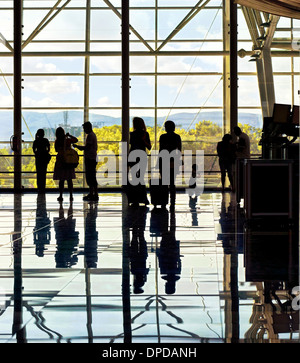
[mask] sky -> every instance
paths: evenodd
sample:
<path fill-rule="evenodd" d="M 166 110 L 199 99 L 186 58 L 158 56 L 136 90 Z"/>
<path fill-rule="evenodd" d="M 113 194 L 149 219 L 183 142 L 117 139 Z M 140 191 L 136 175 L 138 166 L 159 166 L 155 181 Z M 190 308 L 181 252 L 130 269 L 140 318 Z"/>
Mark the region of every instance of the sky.
<path fill-rule="evenodd" d="M 223 94 L 222 82 L 223 56 L 201 56 L 163 57 L 159 56 L 157 66 L 159 72 L 185 72 L 189 75 L 171 76 L 162 75 L 158 77 L 158 106 L 167 108 L 159 112 L 159 116 L 165 114 L 173 108 L 178 108 L 187 106 L 197 110 L 204 106 L 212 109 L 221 107 Z M 24 107 L 64 108 L 83 107 L 84 79 L 82 75 L 84 71 L 84 57 L 23 57 L 24 86 L 22 103 Z M 95 110 L 95 112 L 119 116 L 121 111 L 108 109 L 121 106 L 121 57 L 91 57 L 91 73 L 109 73 L 117 75 L 101 76 L 96 75 L 90 77 L 90 107 L 109 108 L 106 110 Z M 72 43 L 71 40 L 85 40 L 85 12 L 81 10 L 63 11 L 52 20 L 46 28 L 39 33 L 35 40 L 66 40 L 66 42 L 53 44 L 31 43 L 23 51 L 65 51 L 70 50 L 79 51 L 84 49 L 84 43 Z M 207 9 L 201 11 L 173 38 L 178 40 L 187 39 L 222 39 L 222 11 L 217 9 Z M 132 76 L 130 94 L 131 106 L 140 109 L 135 112 L 146 115 L 153 114 L 153 110 L 146 109 L 154 106 L 155 76 Z M 91 40 L 120 40 L 120 19 L 110 10 L 93 10 L 91 20 Z M 131 11 L 130 23 L 144 39 L 154 39 L 154 11 L 142 8 L 154 5 L 155 0 L 131 0 L 131 6 L 141 6 L 140 10 Z M 256 76 L 239 76 L 239 105 L 246 108 L 259 107 L 260 103 Z M 165 39 L 187 14 L 188 10 L 165 10 L 159 10 L 158 33 L 159 39 Z M 222 50 L 222 42 L 178 42 L 167 43 L 163 51 L 184 50 Z M 47 10 L 24 10 L 24 40 L 28 37 L 47 13 Z M 131 73 L 155 72 L 155 58 L 137 56 L 130 59 L 130 69 Z M 1 75 L 0 80 L 0 107 L 13 107 L 12 91 L 12 77 Z M 291 103 L 291 78 L 287 76 L 275 77 L 275 88 L 280 91 L 284 88 L 287 92 L 278 92 L 278 102 Z M 13 11 L 0 11 L 0 32 L 8 41 L 13 39 Z M 100 51 L 120 51 L 120 43 L 96 43 L 91 46 L 91 50 Z M 12 59 L 0 56 L 0 73 L 11 73 L 13 69 Z M 255 72 L 255 64 L 246 59 L 239 59 L 239 71 L 244 72 Z M 274 71 L 290 70 L 289 60 L 285 58 L 277 58 L 274 62 Z M 239 20 L 239 38 L 247 39 L 249 35 L 245 22 L 240 15 Z M 52 6 L 57 1 L 25 1 L 25 6 Z M 182 1 L 172 0 L 159 0 L 159 6 L 182 6 Z M 144 45 L 133 43 L 130 50 L 148 51 Z M 71 6 L 85 6 L 85 0 L 71 0 Z M 92 0 L 92 6 L 106 6 L 102 0 Z M 213 75 L 192 76 L 193 72 L 213 72 Z M 184 6 L 195 6 L 197 0 L 185 0 Z M 13 1 L 0 1 L 0 9 L 9 4 Z M 221 1 L 210 0 L 209 6 L 222 4 Z M 26 73 L 43 73 L 43 76 L 27 76 Z M 113 5 L 120 6 L 121 0 L 110 0 Z M 242 43 L 246 50 L 251 50 L 251 43 Z M 0 51 L 7 52 L 7 48 L 0 44 Z M 59 75 L 63 73 L 73 73 L 81 75 Z M 299 86 L 297 78 L 295 89 Z M 251 112 L 260 112 L 259 108 Z M 136 39 L 133 33 L 131 39 Z M 154 43 L 150 42 L 152 48 Z"/>

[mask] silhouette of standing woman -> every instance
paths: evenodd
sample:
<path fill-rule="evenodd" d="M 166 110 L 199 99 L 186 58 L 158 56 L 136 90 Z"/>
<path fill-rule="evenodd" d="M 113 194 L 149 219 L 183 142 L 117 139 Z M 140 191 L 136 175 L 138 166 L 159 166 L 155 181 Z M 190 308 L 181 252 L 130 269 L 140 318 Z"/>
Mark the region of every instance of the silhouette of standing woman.
<path fill-rule="evenodd" d="M 140 150 L 146 153 L 146 149 L 151 150 L 151 143 L 150 139 L 149 134 L 146 129 L 146 127 L 143 119 L 139 117 L 133 117 L 133 129 L 135 130 L 130 133 L 130 152 L 136 150 Z M 144 184 L 139 184 L 135 187 L 139 187 L 136 190 L 138 197 L 137 201 L 141 203 L 149 204 L 147 197 L 146 188 Z M 139 170 L 137 174 L 137 178 L 141 177 L 143 181 L 146 172 L 141 165 Z M 139 162 L 132 162 L 128 164 L 130 168 L 131 168 Z M 131 171 L 134 179 L 134 177 L 132 170 Z"/>
<path fill-rule="evenodd" d="M 75 167 L 67 167 L 64 163 L 64 151 L 69 148 L 71 148 L 71 145 L 79 141 L 76 137 L 75 137 L 65 133 L 64 129 L 62 127 L 58 127 L 56 131 L 55 151 L 57 152 L 56 161 L 54 169 L 53 180 L 59 180 L 59 192 L 60 194 L 57 200 L 61 202 L 63 199 L 63 194 L 65 181 L 67 181 L 70 195 L 70 201 L 74 200 L 73 199 L 73 182 L 72 180 L 76 178 L 75 173 Z"/>
<path fill-rule="evenodd" d="M 176 195 L 176 185 L 175 187 L 176 176 L 179 171 L 179 162 L 180 156 L 182 149 L 182 143 L 181 138 L 179 134 L 175 133 L 175 124 L 172 120 L 165 121 L 165 129 L 166 133 L 161 135 L 159 141 L 159 151 L 166 150 L 170 153 L 176 150 L 176 159 L 170 160 L 170 165 L 168 169 L 163 170 L 161 160 L 159 168 L 162 180 L 164 180 L 163 176 L 165 173 L 169 173 L 170 182 L 169 186 L 171 203 L 170 207 L 173 209 L 175 207 Z"/>
<path fill-rule="evenodd" d="M 36 134 L 34 142 L 32 148 L 35 155 L 35 159 L 37 179 L 37 183 L 38 193 L 45 193 L 47 167 L 51 157 L 49 153 L 50 151 L 50 144 L 48 139 L 44 137 L 44 129 L 39 129 Z"/>

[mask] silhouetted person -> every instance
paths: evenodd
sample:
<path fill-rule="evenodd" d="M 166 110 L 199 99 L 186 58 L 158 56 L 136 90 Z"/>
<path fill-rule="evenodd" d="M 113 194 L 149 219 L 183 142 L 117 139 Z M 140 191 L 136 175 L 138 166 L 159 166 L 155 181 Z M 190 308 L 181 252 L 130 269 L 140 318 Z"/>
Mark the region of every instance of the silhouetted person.
<path fill-rule="evenodd" d="M 188 191 L 190 201 L 191 203 L 191 199 L 195 199 L 196 203 L 197 201 L 197 197 L 201 194 L 202 190 L 198 185 L 197 187 L 197 178 L 199 178 L 201 176 L 199 171 L 198 170 L 198 166 L 197 164 L 193 164 L 192 166 L 192 170 L 189 182 L 189 186 Z"/>
<path fill-rule="evenodd" d="M 243 197 L 245 192 L 244 187 L 244 160 L 250 158 L 250 140 L 247 134 L 243 132 L 240 127 L 236 126 L 233 130 L 234 135 L 237 137 L 236 148 L 236 160 L 235 164 L 234 173 L 235 186 L 237 190 L 237 200 L 239 201 L 241 197 Z"/>
<path fill-rule="evenodd" d="M 250 141 L 249 137 L 246 133 L 242 132 L 241 128 L 237 126 L 235 126 L 233 130 L 238 139 L 237 141 L 236 148 L 236 157 L 240 159 L 246 159 L 250 158 Z"/>
<path fill-rule="evenodd" d="M 168 120 L 165 124 L 165 128 L 166 134 L 161 134 L 159 141 L 159 151 L 166 150 L 170 153 L 176 150 L 176 156 L 170 159 L 170 164 L 168 170 L 166 169 L 163 170 L 163 164 L 161 159 L 159 160 L 160 164 L 159 169 L 160 167 L 160 173 L 162 178 L 162 182 L 164 182 L 164 173 L 169 173 L 170 182 L 169 186 L 170 190 L 170 201 L 171 207 L 175 207 L 176 195 L 176 189 L 175 184 L 176 176 L 179 171 L 179 165 L 181 158 L 182 143 L 180 135 L 175 133 L 175 122 Z"/>
<path fill-rule="evenodd" d="M 142 150 L 146 152 L 146 149 L 150 150 L 151 148 L 151 143 L 149 134 L 147 131 L 145 123 L 143 119 L 139 117 L 134 117 L 133 120 L 133 127 L 134 131 L 130 132 L 130 151 L 137 150 Z"/>
<path fill-rule="evenodd" d="M 92 123 L 88 121 L 83 124 L 84 131 L 87 135 L 84 146 L 74 145 L 77 148 L 84 151 L 84 155 L 85 171 L 86 181 L 89 187 L 89 194 L 83 197 L 84 200 L 89 201 L 98 201 L 98 184 L 96 176 L 97 158 L 97 152 L 98 146 L 97 137 L 93 130 Z"/>
<path fill-rule="evenodd" d="M 190 197 L 189 200 L 189 205 L 192 218 L 192 226 L 198 226 L 198 220 L 197 205 L 197 201 L 198 197 L 196 196 L 194 197 Z"/>
<path fill-rule="evenodd" d="M 231 188 L 233 192 L 234 190 L 233 169 L 235 160 L 235 146 L 232 141 L 232 135 L 228 134 L 225 134 L 222 139 L 222 141 L 218 142 L 217 147 L 217 152 L 219 159 L 219 163 L 221 174 L 222 193 L 225 189 L 226 172 L 230 182 Z"/>
<path fill-rule="evenodd" d="M 98 255 L 97 251 L 98 243 L 98 232 L 96 226 L 96 220 L 98 215 L 98 211 L 97 204 L 93 203 L 94 204 L 90 204 L 85 217 L 85 232 L 84 251 L 86 267 L 89 268 L 97 268 Z"/>
<path fill-rule="evenodd" d="M 50 230 L 51 222 L 48 216 L 46 206 L 46 199 L 45 194 L 39 194 L 37 198 L 36 217 L 36 222 L 35 227 L 33 231 L 34 243 L 36 247 L 36 255 L 40 257 L 44 257 L 45 246 L 50 244 L 51 235 Z"/>
<path fill-rule="evenodd" d="M 77 248 L 79 241 L 79 232 L 75 231 L 76 221 L 73 217 L 73 211 L 72 202 L 70 205 L 67 218 L 64 217 L 64 210 L 61 202 L 60 204 L 59 213 L 59 217 L 54 217 L 54 226 L 55 234 L 57 245 L 57 251 L 55 255 L 56 267 L 59 268 L 69 268 L 76 264 L 78 260 L 77 253 Z"/>
<path fill-rule="evenodd" d="M 150 151 L 151 147 L 151 143 L 149 135 L 147 131 L 145 123 L 143 119 L 139 117 L 133 117 L 133 130 L 130 134 L 130 139 L 129 143 L 130 147 L 129 153 L 130 152 L 137 150 L 144 152 L 146 157 L 146 150 Z M 133 180 L 136 178 L 144 181 L 144 182 L 134 185 L 134 188 L 131 188 L 133 193 L 136 197 L 136 201 L 134 201 L 134 205 L 141 203 L 148 205 L 149 203 L 147 196 L 146 188 L 145 184 L 145 180 L 146 169 L 143 168 L 144 165 L 138 160 L 135 162 L 129 162 L 130 171 Z M 133 167 L 137 165 L 139 163 L 139 169 L 135 176 Z"/>
<path fill-rule="evenodd" d="M 35 140 L 34 140 L 32 148 L 35 155 L 35 160 L 37 179 L 37 183 L 38 193 L 45 193 L 46 181 L 47 167 L 49 162 L 51 158 L 50 151 L 50 144 L 48 139 L 44 137 L 44 129 L 38 129 L 36 133 Z"/>
<path fill-rule="evenodd" d="M 65 181 L 67 181 L 70 195 L 70 201 L 74 200 L 73 199 L 73 181 L 76 177 L 75 172 L 75 168 L 71 166 L 66 167 L 64 160 L 64 150 L 71 148 L 72 144 L 76 143 L 79 140 L 75 137 L 71 136 L 68 132 L 67 135 L 62 127 L 58 127 L 56 130 L 55 151 L 57 152 L 56 160 L 54 169 L 53 180 L 59 180 L 59 196 L 57 199 L 59 202 L 63 201 L 63 194 Z"/>
<path fill-rule="evenodd" d="M 147 280 L 147 276 L 149 272 L 149 268 L 147 268 L 146 263 L 148 256 L 147 243 L 144 235 L 146 223 L 146 216 L 148 211 L 148 207 L 133 208 L 135 207 L 129 207 L 127 217 L 127 225 L 132 231 L 132 235 L 129 252 L 131 272 L 134 278 L 133 285 L 133 290 L 134 294 L 139 294 L 144 292 L 143 287 Z"/>
<path fill-rule="evenodd" d="M 180 279 L 181 269 L 180 246 L 180 241 L 177 241 L 175 235 L 176 227 L 175 218 L 175 214 L 173 211 L 170 215 L 171 219 L 170 225 L 170 229 L 162 234 L 162 238 L 160 243 L 160 247 L 157 251 L 161 276 L 166 282 L 165 285 L 165 294 L 174 294 L 176 290 L 176 282 Z"/>

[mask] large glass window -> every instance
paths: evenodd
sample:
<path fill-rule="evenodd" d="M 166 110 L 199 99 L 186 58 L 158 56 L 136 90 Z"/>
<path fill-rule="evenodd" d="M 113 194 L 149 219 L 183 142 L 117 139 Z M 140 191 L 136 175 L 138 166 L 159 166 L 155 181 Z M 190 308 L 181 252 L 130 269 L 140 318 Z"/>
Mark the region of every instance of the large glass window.
<path fill-rule="evenodd" d="M 23 167 L 24 175 L 22 186 L 32 188 L 36 186 L 34 160 L 31 147 L 37 128 L 42 128 L 53 145 L 56 127 L 63 125 L 67 131 L 72 132 L 83 142 L 82 123 L 88 119 L 93 122 L 99 141 L 99 150 L 118 150 L 121 139 L 122 108 L 121 99 L 121 0 L 115 0 L 83 0 L 61 1 L 33 1 L 23 0 L 23 47 L 22 68 L 24 81 L 22 95 Z M 155 0 L 139 1 L 130 1 L 130 74 L 130 117 L 139 116 L 145 119 L 155 149 L 166 119 L 173 119 L 182 138 L 185 149 L 204 150 L 206 179 L 209 186 L 219 186 L 220 180 L 215 146 L 229 126 L 229 90 L 228 77 L 229 67 L 228 0 L 204 0 L 200 3 L 195 0 Z M 262 126 L 262 107 L 256 63 L 250 60 L 253 53 L 255 39 L 244 9 L 238 7 L 239 87 L 238 91 L 239 123 L 250 132 L 253 146 L 252 153 L 256 154 L 261 151 L 258 144 Z M 0 45 L 0 106 L 2 131 L 0 135 L 1 148 L 0 171 L 1 187 L 12 187 L 13 157 L 9 142 L 13 132 L 13 1 L 0 1 L 1 40 Z M 277 102 L 293 104 L 298 103 L 299 75 L 299 59 L 295 53 L 290 57 L 288 47 L 281 49 L 278 43 L 288 43 L 291 38 L 296 36 L 297 21 L 283 18 L 279 21 L 275 31 L 272 52 L 273 79 Z M 54 162 L 53 157 L 48 169 L 48 187 L 57 187 L 52 178 Z M 77 186 L 85 185 L 81 166 L 78 170 Z M 259 14 L 262 18 L 268 14 Z"/>

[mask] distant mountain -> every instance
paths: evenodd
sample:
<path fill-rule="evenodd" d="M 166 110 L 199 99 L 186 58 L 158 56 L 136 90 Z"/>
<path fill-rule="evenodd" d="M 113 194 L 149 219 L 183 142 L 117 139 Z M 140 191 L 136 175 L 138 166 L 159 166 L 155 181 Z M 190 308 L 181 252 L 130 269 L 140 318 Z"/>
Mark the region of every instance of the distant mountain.
<path fill-rule="evenodd" d="M 81 127 L 83 120 L 83 112 L 79 111 L 57 112 L 51 113 L 29 112 L 25 111 L 23 114 L 24 121 L 22 123 L 22 129 L 24 133 L 23 139 L 27 141 L 32 140 L 38 128 L 51 129 L 54 137 L 54 131 L 60 124 L 67 124 L 73 127 Z M 198 114 L 187 113 L 175 113 L 169 116 L 168 119 L 173 120 L 179 127 L 193 129 L 195 124 L 204 120 L 211 121 L 219 125 L 222 125 L 223 116 L 222 111 L 212 111 L 210 112 L 202 112 Z M 8 141 L 13 133 L 13 112 L 1 112 L 1 128 L 0 141 Z M 121 125 L 121 118 L 116 118 L 109 116 L 94 114 L 90 114 L 90 120 L 95 127 L 111 126 L 116 125 Z M 262 118 L 260 114 L 250 113 L 239 113 L 239 122 L 242 124 L 250 124 L 256 127 L 262 127 Z M 153 117 L 144 116 L 144 119 L 147 126 L 154 126 L 154 121 Z M 158 125 L 162 125 L 166 118 L 167 117 L 158 117 Z"/>

